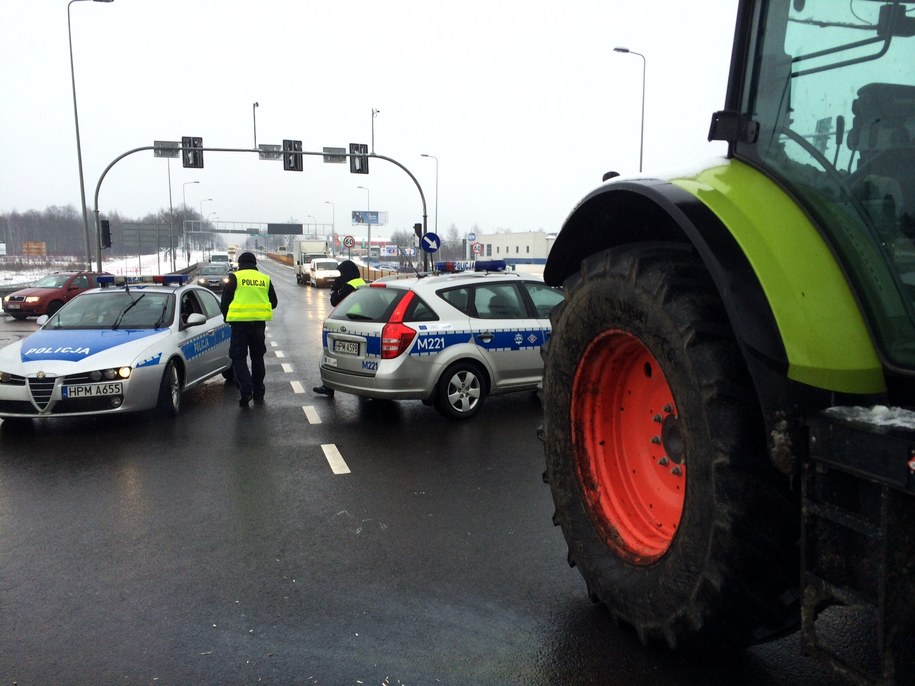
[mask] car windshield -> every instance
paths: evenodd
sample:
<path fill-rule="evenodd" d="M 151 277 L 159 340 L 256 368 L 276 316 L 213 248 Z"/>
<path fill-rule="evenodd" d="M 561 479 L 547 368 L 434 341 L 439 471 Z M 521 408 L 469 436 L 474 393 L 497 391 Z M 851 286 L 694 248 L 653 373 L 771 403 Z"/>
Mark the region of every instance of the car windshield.
<path fill-rule="evenodd" d="M 203 275 L 226 275 L 228 270 L 223 266 L 213 265 L 215 266 L 205 266 L 198 269 L 198 274 Z"/>
<path fill-rule="evenodd" d="M 75 298 L 50 318 L 43 328 L 50 329 L 152 329 L 166 327 L 172 322 L 174 310 L 174 295 L 170 293 L 138 292 L 117 291 L 112 292 L 84 293 Z"/>
<path fill-rule="evenodd" d="M 67 274 L 50 274 L 40 279 L 32 284 L 32 287 L 41 288 L 59 288 L 64 286 L 71 275 Z"/>
<path fill-rule="evenodd" d="M 333 260 L 327 260 L 325 261 L 316 261 L 313 263 L 316 270 L 338 270 L 338 263 Z"/>

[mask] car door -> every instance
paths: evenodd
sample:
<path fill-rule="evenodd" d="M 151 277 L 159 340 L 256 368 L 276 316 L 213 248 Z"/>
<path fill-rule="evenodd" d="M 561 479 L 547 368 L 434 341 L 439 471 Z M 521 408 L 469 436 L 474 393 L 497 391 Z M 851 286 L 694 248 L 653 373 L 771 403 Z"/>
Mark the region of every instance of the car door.
<path fill-rule="evenodd" d="M 473 289 L 473 315 L 470 321 L 476 345 L 482 357 L 487 360 L 493 375 L 492 384 L 494 390 L 504 390 L 519 386 L 536 386 L 542 375 L 543 363 L 539 352 L 544 340 L 542 324 L 529 311 L 518 282 L 503 281 L 478 284 Z"/>
<path fill-rule="evenodd" d="M 215 296 L 208 291 L 186 290 L 179 295 L 179 334 L 180 346 L 186 361 L 186 373 L 187 383 L 193 383 L 224 366 L 227 353 L 227 345 L 220 345 L 229 339 L 224 334 L 223 327 L 228 328 L 224 323 Z M 205 322 L 198 324 L 187 324 L 190 314 L 201 314 L 207 318 Z M 218 313 L 218 317 L 212 314 L 213 305 Z M 212 298 L 212 303 L 205 302 L 207 297 Z"/>
<path fill-rule="evenodd" d="M 528 297 L 544 336 L 544 342 L 549 340 L 551 332 L 550 314 L 554 307 L 563 301 L 564 296 L 561 290 L 550 286 L 542 282 L 527 281 L 522 283 L 522 290 Z"/>

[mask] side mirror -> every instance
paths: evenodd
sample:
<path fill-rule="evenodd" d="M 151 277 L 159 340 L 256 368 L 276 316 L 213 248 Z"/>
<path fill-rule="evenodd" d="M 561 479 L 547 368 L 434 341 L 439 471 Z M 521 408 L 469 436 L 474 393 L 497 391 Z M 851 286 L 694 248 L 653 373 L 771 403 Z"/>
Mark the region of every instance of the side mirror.
<path fill-rule="evenodd" d="M 203 314 L 199 313 L 191 313 L 187 318 L 185 323 L 187 327 L 205 324 L 207 320 Z"/>

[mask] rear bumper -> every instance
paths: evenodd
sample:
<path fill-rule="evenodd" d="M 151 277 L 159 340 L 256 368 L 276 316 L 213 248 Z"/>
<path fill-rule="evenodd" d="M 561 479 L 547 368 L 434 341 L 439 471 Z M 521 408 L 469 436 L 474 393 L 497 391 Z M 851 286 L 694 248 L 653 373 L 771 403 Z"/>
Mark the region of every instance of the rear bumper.
<path fill-rule="evenodd" d="M 324 385 L 335 390 L 365 397 L 384 399 L 412 399 L 427 400 L 431 398 L 434 387 L 434 379 L 419 379 L 400 376 L 357 374 L 322 365 L 320 369 L 321 379 Z"/>

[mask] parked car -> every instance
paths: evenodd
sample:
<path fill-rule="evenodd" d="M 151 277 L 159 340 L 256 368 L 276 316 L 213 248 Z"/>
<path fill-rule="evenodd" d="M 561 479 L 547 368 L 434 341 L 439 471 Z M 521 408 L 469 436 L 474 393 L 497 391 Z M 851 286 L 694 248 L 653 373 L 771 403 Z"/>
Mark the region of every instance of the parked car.
<path fill-rule="evenodd" d="M 118 413 L 158 408 L 170 416 L 179 414 L 182 393 L 219 374 L 231 379 L 231 361 L 229 355 L 230 328 L 224 321 L 214 292 L 188 283 L 186 274 L 161 277 L 131 277 L 99 276 L 100 288 L 85 291 L 48 318 L 39 318 L 40 328 L 29 336 L 0 349 L 0 418 L 9 419 Z"/>
<path fill-rule="evenodd" d="M 475 416 L 488 394 L 538 389 L 543 367 L 540 350 L 551 334 L 550 311 L 564 299 L 561 291 L 545 284 L 540 276 L 488 271 L 406 278 L 391 277 L 360 288 L 346 297 L 331 313 L 323 325 L 323 355 L 319 373 L 325 388 L 372 398 L 419 399 L 435 406 L 443 415 L 454 420 Z"/>
<path fill-rule="evenodd" d="M 196 269 L 195 281 L 197 285 L 202 286 L 214 291 L 221 292 L 229 281 L 228 274 L 231 266 L 227 263 L 209 263 L 200 265 Z"/>
<path fill-rule="evenodd" d="M 308 284 L 318 287 L 331 286 L 340 275 L 338 268 L 338 262 L 332 258 L 317 258 L 310 261 L 306 275 Z"/>
<path fill-rule="evenodd" d="M 3 297 L 2 302 L 3 311 L 17 320 L 54 314 L 66 303 L 80 293 L 97 285 L 97 277 L 108 272 L 53 272 L 28 286 Z"/>

